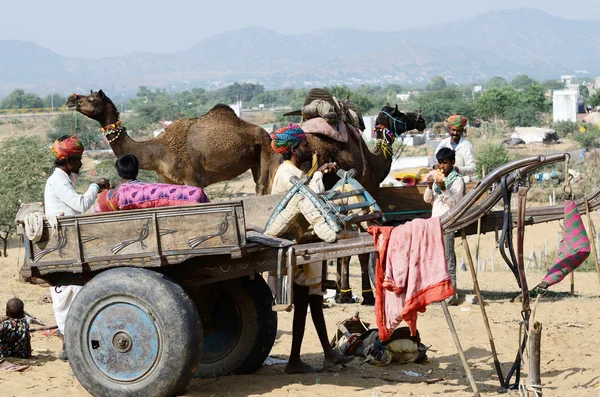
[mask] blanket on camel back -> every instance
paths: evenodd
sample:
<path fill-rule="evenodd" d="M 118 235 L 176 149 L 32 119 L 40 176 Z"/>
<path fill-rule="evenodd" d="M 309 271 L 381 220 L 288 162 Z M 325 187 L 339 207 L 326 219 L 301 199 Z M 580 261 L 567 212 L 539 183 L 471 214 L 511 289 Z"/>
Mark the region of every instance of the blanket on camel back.
<path fill-rule="evenodd" d="M 365 128 L 361 113 L 357 106 L 347 98 L 345 102 L 342 102 L 337 98 L 331 95 L 327 90 L 319 88 L 313 88 L 308 93 L 301 112 L 303 119 L 301 127 L 306 133 L 322 134 L 342 143 L 347 143 L 349 133 L 354 139 L 360 139 L 360 132 Z"/>

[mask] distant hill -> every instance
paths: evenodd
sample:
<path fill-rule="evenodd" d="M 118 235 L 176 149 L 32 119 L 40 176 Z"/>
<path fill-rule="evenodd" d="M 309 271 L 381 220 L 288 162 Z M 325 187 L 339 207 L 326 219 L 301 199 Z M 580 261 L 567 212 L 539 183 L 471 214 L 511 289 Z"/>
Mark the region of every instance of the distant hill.
<path fill-rule="evenodd" d="M 442 75 L 452 82 L 482 82 L 497 74 L 509 78 L 519 73 L 526 73 L 535 78 L 549 78 L 579 70 L 586 70 L 593 76 L 600 74 L 600 37 L 594 34 L 600 30 L 600 22 L 562 19 L 534 9 L 519 9 L 490 12 L 464 21 L 393 32 L 374 32 L 349 29 L 324 29 L 307 34 L 289 35 L 262 28 L 247 28 L 214 35 L 185 50 L 171 54 L 131 53 L 124 56 L 98 59 L 67 58 L 30 42 L 0 40 L 0 97 L 17 87 L 44 94 L 54 88 L 59 91 L 70 91 L 75 87 L 103 89 L 109 92 L 135 91 L 139 85 L 178 88 L 185 88 L 188 84 L 210 87 L 238 81 L 255 81 L 270 87 L 343 84 L 425 83 L 433 75 Z"/>

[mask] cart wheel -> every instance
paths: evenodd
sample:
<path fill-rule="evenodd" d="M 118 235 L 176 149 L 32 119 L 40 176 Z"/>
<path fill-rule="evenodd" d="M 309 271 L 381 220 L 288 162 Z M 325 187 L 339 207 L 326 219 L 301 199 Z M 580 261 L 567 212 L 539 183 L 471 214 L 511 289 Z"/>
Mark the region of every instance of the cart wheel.
<path fill-rule="evenodd" d="M 216 283 L 190 293 L 200 313 L 205 339 L 204 349 L 195 377 L 207 378 L 235 374 L 243 374 L 253 372 L 260 368 L 272 348 L 275 339 L 277 328 L 277 320 L 276 313 L 271 310 L 273 300 L 270 290 L 264 280 L 260 277 L 256 277 L 254 281 L 247 278 L 237 279 Z"/>
<path fill-rule="evenodd" d="M 105 271 L 88 282 L 76 297 L 69 311 L 66 325 L 65 338 L 68 358 L 74 374 L 86 390 L 95 396 L 125 395 L 130 396 L 150 396 L 163 397 L 175 395 L 188 384 L 194 373 L 202 351 L 202 331 L 197 310 L 183 289 L 177 284 L 163 275 L 149 270 L 134 268 L 118 268 Z"/>

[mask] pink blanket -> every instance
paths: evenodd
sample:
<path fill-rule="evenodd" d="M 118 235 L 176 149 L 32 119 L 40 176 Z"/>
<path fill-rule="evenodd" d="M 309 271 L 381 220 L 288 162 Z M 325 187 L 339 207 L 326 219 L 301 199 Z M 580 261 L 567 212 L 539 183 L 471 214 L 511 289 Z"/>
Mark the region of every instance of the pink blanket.
<path fill-rule="evenodd" d="M 416 325 L 418 312 L 425 312 L 427 304 L 438 302 L 454 294 L 445 258 L 440 219 L 436 217 L 427 219 L 417 219 L 395 228 L 377 227 L 370 227 L 369 231 L 374 237 L 378 255 L 376 274 L 377 285 L 376 316 L 381 340 L 385 341 L 404 319 L 407 323 L 412 335 L 416 335 Z"/>
<path fill-rule="evenodd" d="M 319 134 L 327 136 L 339 142 L 346 143 L 349 135 L 356 139 L 360 139 L 360 132 L 351 125 L 343 122 L 340 122 L 337 129 L 331 125 L 324 119 L 320 117 L 316 117 L 305 121 L 301 125 L 301 127 L 305 133 Z"/>

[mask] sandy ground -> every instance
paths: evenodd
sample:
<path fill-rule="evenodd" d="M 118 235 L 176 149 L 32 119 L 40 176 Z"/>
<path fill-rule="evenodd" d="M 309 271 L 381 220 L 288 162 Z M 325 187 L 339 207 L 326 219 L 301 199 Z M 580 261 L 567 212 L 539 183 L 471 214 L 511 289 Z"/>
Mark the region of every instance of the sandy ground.
<path fill-rule="evenodd" d="M 418 326 L 424 343 L 431 346 L 427 364 L 391 365 L 382 369 L 363 363 L 358 359 L 337 372 L 292 376 L 284 374 L 282 366 L 264 367 L 252 375 L 193 381 L 182 395 L 215 397 L 256 396 L 359 396 L 372 397 L 395 396 L 469 396 L 470 390 L 440 306 L 432 305 L 419 317 Z M 598 338 L 600 291 L 597 274 L 577 272 L 575 280 L 576 297 L 567 296 L 570 284 L 566 281 L 552 288 L 560 296 L 544 297 L 540 302 L 536 317 L 543 325 L 542 348 L 542 380 L 545 396 L 598 396 L 600 376 L 600 346 L 593 341 Z M 57 360 L 56 355 L 61 346 L 58 338 L 37 332 L 32 337 L 34 359 L 10 361 L 30 364 L 32 368 L 22 373 L 0 372 L 1 396 L 88 396 L 86 392 L 73 375 L 68 364 Z M 510 302 L 509 297 L 517 291 L 515 280 L 497 259 L 494 273 L 489 265 L 479 276 L 500 360 L 506 373 L 516 353 L 519 328 L 520 304 Z M 495 396 L 499 387 L 479 306 L 463 303 L 459 306 L 449 308 L 478 386 L 484 395 Z M 0 258 L 0 303 L 16 295 L 25 301 L 27 311 L 48 324 L 54 324 L 51 305 L 38 301 L 48 290 L 36 286 L 20 283 L 17 279 L 18 257 L 24 253 L 17 247 L 12 247 L 7 258 Z M 334 305 L 325 311 L 330 336 L 334 333 L 337 323 L 358 311 L 363 320 L 374 323 L 373 308 L 357 305 Z M 290 349 L 292 313 L 279 313 L 279 333 L 270 356 L 286 359 Z M 315 366 L 321 365 L 322 353 L 314 328 L 309 319 L 302 352 L 306 361 Z M 527 228 L 528 244 L 544 245 L 546 239 L 554 239 L 557 223 Z M 473 283 L 469 272 L 461 271 L 458 276 L 460 290 L 469 294 Z M 493 234 L 481 237 L 482 259 L 494 248 Z M 531 286 L 539 282 L 544 275 L 531 265 L 528 277 Z M 351 283 L 354 291 L 360 291 L 359 268 L 353 265 Z M 404 371 L 419 373 L 417 377 L 407 376 Z M 431 384 L 424 383 L 426 379 L 439 380 Z M 473 250 L 475 238 L 471 237 L 470 242 Z M 460 243 L 457 239 L 460 262 Z"/>

